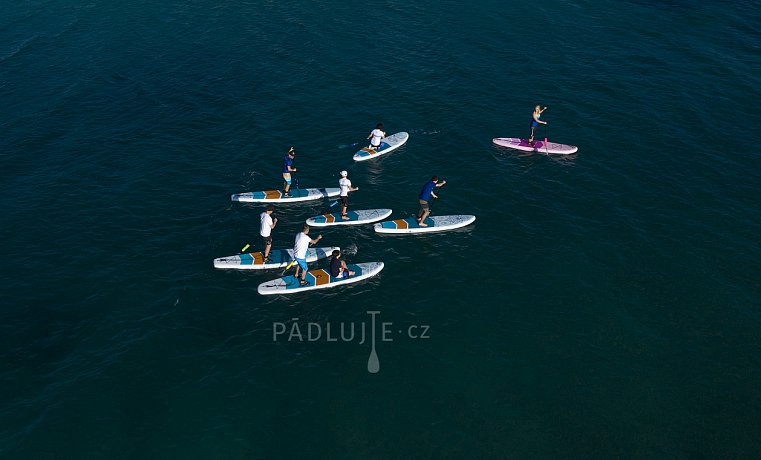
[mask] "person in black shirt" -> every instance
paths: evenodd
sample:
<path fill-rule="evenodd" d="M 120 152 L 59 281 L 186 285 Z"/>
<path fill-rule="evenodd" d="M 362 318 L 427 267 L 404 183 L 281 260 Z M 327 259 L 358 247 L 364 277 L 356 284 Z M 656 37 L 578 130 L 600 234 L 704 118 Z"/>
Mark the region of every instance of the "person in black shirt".
<path fill-rule="evenodd" d="M 335 278 L 343 278 L 353 276 L 356 272 L 349 270 L 345 261 L 341 259 L 341 254 L 339 250 L 335 250 L 332 252 L 332 256 L 330 264 L 330 275 Z"/>

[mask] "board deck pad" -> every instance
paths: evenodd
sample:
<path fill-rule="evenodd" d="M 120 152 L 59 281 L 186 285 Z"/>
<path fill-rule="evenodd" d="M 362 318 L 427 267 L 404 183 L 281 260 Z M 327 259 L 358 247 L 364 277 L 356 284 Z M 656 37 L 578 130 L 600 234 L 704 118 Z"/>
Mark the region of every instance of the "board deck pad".
<path fill-rule="evenodd" d="M 334 287 L 340 285 L 354 283 L 373 276 L 380 272 L 384 266 L 383 262 L 371 262 L 369 263 L 347 264 L 348 269 L 356 273 L 349 277 L 336 278 L 331 276 L 327 270 L 323 269 L 308 270 L 305 280 L 308 284 L 301 286 L 300 279 L 292 275 L 287 276 L 263 283 L 258 286 L 257 290 L 261 295 L 280 294 L 288 294 L 301 291 Z"/>
<path fill-rule="evenodd" d="M 448 216 L 432 216 L 427 218 L 424 222 L 428 227 L 421 226 L 414 217 L 402 219 L 398 219 L 376 223 L 374 227 L 375 231 L 379 233 L 418 233 L 442 231 L 460 228 L 468 225 L 475 221 L 476 217 L 472 215 L 452 215 Z"/>
<path fill-rule="evenodd" d="M 290 189 L 290 197 L 285 197 L 283 190 L 269 190 L 243 193 L 231 195 L 231 200 L 241 202 L 292 202 L 314 200 L 338 196 L 340 193 L 340 188 L 309 188 L 307 189 Z"/>
<path fill-rule="evenodd" d="M 493 138 L 493 144 L 501 146 L 511 148 L 523 151 L 542 153 L 559 154 L 571 154 L 578 151 L 578 147 L 569 145 L 550 142 L 544 143 L 544 140 L 536 139 L 533 144 L 530 144 L 527 139 L 521 138 Z"/>
<path fill-rule="evenodd" d="M 264 263 L 263 252 L 254 252 L 246 253 L 214 259 L 214 267 L 222 269 L 273 269 L 286 267 L 293 259 L 293 249 L 275 249 L 270 251 L 269 257 L 271 262 Z M 313 262 L 330 256 L 334 250 L 340 250 L 340 247 L 308 248 L 306 262 Z"/>
<path fill-rule="evenodd" d="M 384 138 L 377 149 L 372 149 L 368 147 L 365 147 L 356 152 L 353 158 L 356 161 L 364 161 L 390 152 L 402 146 L 409 139 L 409 134 L 405 132 L 400 132 Z"/>
<path fill-rule="evenodd" d="M 347 211 L 348 220 L 343 220 L 340 213 L 325 214 L 307 219 L 306 223 L 311 226 L 349 225 L 356 225 L 376 222 L 386 218 L 391 215 L 392 209 L 372 209 L 368 210 Z"/>

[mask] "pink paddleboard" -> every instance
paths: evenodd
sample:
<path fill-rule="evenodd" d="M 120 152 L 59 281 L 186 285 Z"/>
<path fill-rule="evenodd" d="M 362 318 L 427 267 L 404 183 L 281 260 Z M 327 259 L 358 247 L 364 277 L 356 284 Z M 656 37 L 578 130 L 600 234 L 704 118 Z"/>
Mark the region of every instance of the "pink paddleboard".
<path fill-rule="evenodd" d="M 577 152 L 578 148 L 579 147 L 551 142 L 546 143 L 542 140 L 536 139 L 531 146 L 526 139 L 512 138 L 494 138 L 493 143 L 497 145 L 524 151 L 532 152 L 556 154 L 571 154 Z"/>

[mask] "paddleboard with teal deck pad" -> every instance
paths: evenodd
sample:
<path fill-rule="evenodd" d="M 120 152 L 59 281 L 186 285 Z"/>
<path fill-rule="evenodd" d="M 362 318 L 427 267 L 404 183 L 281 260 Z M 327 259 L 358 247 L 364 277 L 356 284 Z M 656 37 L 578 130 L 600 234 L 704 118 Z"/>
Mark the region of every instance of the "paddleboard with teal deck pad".
<path fill-rule="evenodd" d="M 246 253 L 214 259 L 214 267 L 221 269 L 258 270 L 259 269 L 273 269 L 286 267 L 293 259 L 293 249 L 276 249 L 270 251 L 269 257 L 272 261 L 264 263 L 263 253 L 259 252 Z M 332 255 L 333 250 L 340 250 L 340 247 L 308 248 L 306 259 L 307 262 L 313 262 L 328 257 Z"/>
<path fill-rule="evenodd" d="M 381 143 L 377 149 L 372 149 L 368 147 L 363 148 L 356 152 L 353 158 L 356 161 L 365 161 L 385 154 L 397 149 L 407 142 L 409 134 L 405 132 L 399 132 L 381 140 Z"/>
<path fill-rule="evenodd" d="M 273 203 L 277 202 L 281 203 L 305 201 L 336 197 L 340 194 L 340 188 L 318 188 L 296 189 L 292 188 L 289 192 L 290 196 L 285 197 L 282 190 L 271 190 L 241 193 L 231 195 L 231 200 L 241 202 L 264 202 Z"/>
<path fill-rule="evenodd" d="M 383 262 L 368 262 L 370 263 L 347 264 L 348 269 L 355 272 L 353 276 L 342 278 L 335 278 L 331 276 L 327 270 L 323 269 L 310 270 L 305 277 L 306 284 L 302 286 L 299 279 L 292 275 L 280 278 L 260 284 L 257 289 L 258 293 L 263 295 L 282 294 L 289 294 L 303 291 L 336 287 L 336 286 L 354 283 L 374 276 L 380 272 L 384 266 Z"/>
<path fill-rule="evenodd" d="M 392 209 L 371 209 L 365 210 L 347 211 L 348 220 L 342 219 L 341 213 L 325 214 L 309 218 L 305 221 L 308 225 L 316 227 L 338 225 L 354 225 L 365 224 L 379 221 L 384 219 L 391 215 Z"/>
<path fill-rule="evenodd" d="M 432 216 L 427 218 L 424 222 L 427 226 L 421 226 L 414 217 L 381 222 L 374 225 L 375 232 L 380 233 L 390 233 L 394 234 L 411 233 L 421 233 L 445 231 L 460 228 L 469 225 L 475 221 L 476 217 L 472 215 L 450 215 L 448 216 Z"/>

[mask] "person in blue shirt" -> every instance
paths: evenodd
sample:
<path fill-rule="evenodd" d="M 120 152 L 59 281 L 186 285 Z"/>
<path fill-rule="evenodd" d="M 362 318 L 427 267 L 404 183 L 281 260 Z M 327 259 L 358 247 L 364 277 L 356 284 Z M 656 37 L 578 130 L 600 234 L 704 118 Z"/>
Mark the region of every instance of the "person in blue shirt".
<path fill-rule="evenodd" d="M 535 132 L 535 128 L 539 125 L 537 124 L 542 124 L 547 125 L 547 122 L 540 119 L 541 114 L 547 109 L 546 105 L 542 110 L 541 106 L 536 104 L 534 112 L 532 116 L 531 125 L 531 132 L 528 141 L 529 144 L 533 144 L 534 140 Z"/>
<path fill-rule="evenodd" d="M 419 226 L 424 227 L 428 226 L 424 222 L 430 213 L 429 201 L 431 197 L 438 198 L 438 196 L 433 192 L 434 188 L 443 186 L 446 182 L 446 180 L 439 181 L 438 176 L 433 176 L 431 180 L 424 185 L 419 195 L 419 199 L 420 209 L 417 216 Z"/>
<path fill-rule="evenodd" d="M 289 191 L 291 184 L 291 173 L 298 171 L 293 165 L 293 161 L 295 157 L 295 153 L 293 145 L 291 146 L 286 156 L 284 156 L 284 164 L 283 168 L 282 173 L 284 180 L 284 197 L 290 197 Z"/>

